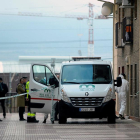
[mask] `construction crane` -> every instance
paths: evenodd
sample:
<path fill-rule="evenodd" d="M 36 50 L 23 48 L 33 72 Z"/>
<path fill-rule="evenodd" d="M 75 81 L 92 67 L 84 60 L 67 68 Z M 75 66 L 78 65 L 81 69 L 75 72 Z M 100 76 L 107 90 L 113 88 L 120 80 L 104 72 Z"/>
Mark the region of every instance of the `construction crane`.
<path fill-rule="evenodd" d="M 94 45 L 93 34 L 94 36 L 93 27 L 93 21 L 94 17 L 93 8 L 93 4 L 89 3 L 89 24 L 88 22 L 89 26 L 89 32 L 88 45 L 88 56 L 90 57 L 94 56 Z"/>
<path fill-rule="evenodd" d="M 94 38 L 93 40 L 94 31 L 93 22 L 94 18 L 93 7 L 96 6 L 90 3 L 88 4 L 89 10 L 89 16 L 81 15 L 65 15 L 65 17 L 61 16 L 56 16 L 50 15 L 52 16 L 46 15 L 41 14 L 43 13 L 39 13 L 23 12 L 18 12 L 18 14 L 14 13 L 0 13 L 2 15 L 12 15 L 25 16 L 29 16 L 44 17 L 52 17 L 67 18 L 77 18 L 77 20 L 81 20 L 86 19 L 88 20 L 88 26 L 89 30 L 88 39 L 88 55 L 89 57 L 93 57 L 94 55 Z"/>
<path fill-rule="evenodd" d="M 88 40 L 88 55 L 89 57 L 93 57 L 94 55 L 94 39 L 93 38 L 94 32 L 93 28 L 94 30 L 93 23 L 94 16 L 93 7 L 94 5 L 90 3 L 88 4 L 89 10 L 89 16 L 87 17 L 88 16 L 76 15 L 66 15 L 66 18 L 77 18 L 77 20 L 89 19 L 88 20 L 89 31 Z"/>

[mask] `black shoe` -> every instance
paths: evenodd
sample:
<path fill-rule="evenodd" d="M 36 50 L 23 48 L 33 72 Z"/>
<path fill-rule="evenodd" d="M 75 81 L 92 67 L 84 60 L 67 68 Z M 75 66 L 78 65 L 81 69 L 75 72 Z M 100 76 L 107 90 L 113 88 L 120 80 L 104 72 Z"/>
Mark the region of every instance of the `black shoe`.
<path fill-rule="evenodd" d="M 46 120 L 45 120 L 41 123 L 46 123 Z"/>
<path fill-rule="evenodd" d="M 115 118 L 118 119 L 119 119 L 119 117 L 115 115 Z"/>
<path fill-rule="evenodd" d="M 124 115 L 123 117 L 120 113 L 119 115 L 119 118 L 123 120 L 124 118 L 125 120 Z"/>
<path fill-rule="evenodd" d="M 27 123 L 38 123 L 40 121 L 38 120 L 31 119 L 30 121 L 27 121 Z"/>
<path fill-rule="evenodd" d="M 27 123 L 38 123 L 39 121 L 38 119 L 37 121 L 35 117 L 33 118 L 28 117 L 27 119 Z"/>
<path fill-rule="evenodd" d="M 55 120 L 56 121 L 60 120 L 56 117 Z"/>
<path fill-rule="evenodd" d="M 31 120 L 28 116 L 27 118 L 27 122 L 30 122 Z"/>
<path fill-rule="evenodd" d="M 120 119 L 124 120 L 125 119 L 124 116 Z"/>
<path fill-rule="evenodd" d="M 5 118 L 6 118 L 6 116 L 2 116 Z"/>
<path fill-rule="evenodd" d="M 20 121 L 26 121 L 26 119 L 20 119 Z"/>
<path fill-rule="evenodd" d="M 35 120 L 31 123 L 38 123 L 39 121 L 40 120 Z"/>
<path fill-rule="evenodd" d="M 121 116 L 123 115 L 119 114 L 119 118 L 123 117 Z"/>
<path fill-rule="evenodd" d="M 2 121 L 1 118 L 0 121 Z"/>

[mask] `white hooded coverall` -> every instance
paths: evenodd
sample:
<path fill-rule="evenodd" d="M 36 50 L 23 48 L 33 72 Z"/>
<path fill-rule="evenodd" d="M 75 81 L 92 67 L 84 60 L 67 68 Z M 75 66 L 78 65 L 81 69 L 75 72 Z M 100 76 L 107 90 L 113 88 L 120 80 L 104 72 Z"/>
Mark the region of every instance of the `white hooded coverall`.
<path fill-rule="evenodd" d="M 116 87 L 116 91 L 118 94 L 120 108 L 119 115 L 120 113 L 123 117 L 126 105 L 126 95 L 128 91 L 129 87 L 129 84 L 127 80 L 125 80 L 123 75 L 119 75 L 120 78 L 121 76 L 122 82 L 122 86 L 120 87 Z"/>

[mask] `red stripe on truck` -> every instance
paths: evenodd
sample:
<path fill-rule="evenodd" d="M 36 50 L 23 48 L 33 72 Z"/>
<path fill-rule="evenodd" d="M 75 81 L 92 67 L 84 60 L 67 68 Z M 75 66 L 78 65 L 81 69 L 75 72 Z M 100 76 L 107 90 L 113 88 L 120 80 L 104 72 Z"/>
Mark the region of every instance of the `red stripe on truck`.
<path fill-rule="evenodd" d="M 30 99 L 37 100 L 51 100 L 53 99 L 47 98 L 32 98 Z M 54 99 L 52 100 L 58 101 L 58 99 Z"/>

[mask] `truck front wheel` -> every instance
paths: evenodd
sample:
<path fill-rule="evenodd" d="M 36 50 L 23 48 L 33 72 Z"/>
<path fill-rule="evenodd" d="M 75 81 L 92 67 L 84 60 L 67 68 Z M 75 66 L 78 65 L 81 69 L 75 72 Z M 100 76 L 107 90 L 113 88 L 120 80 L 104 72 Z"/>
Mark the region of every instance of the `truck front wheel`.
<path fill-rule="evenodd" d="M 106 110 L 107 110 L 107 119 L 108 123 L 110 123 L 114 124 L 116 122 L 115 111 L 115 101 L 114 100 L 110 100 L 108 103 Z"/>
<path fill-rule="evenodd" d="M 113 116 L 108 116 L 107 120 L 108 118 L 108 123 L 112 124 L 116 123 L 116 118 Z"/>
<path fill-rule="evenodd" d="M 65 124 L 67 122 L 67 118 L 60 115 L 62 114 L 59 114 L 59 115 L 59 124 Z"/>
<path fill-rule="evenodd" d="M 114 124 L 116 122 L 115 111 L 116 110 L 112 111 L 108 114 L 108 115 L 107 119 L 108 123 Z"/>

